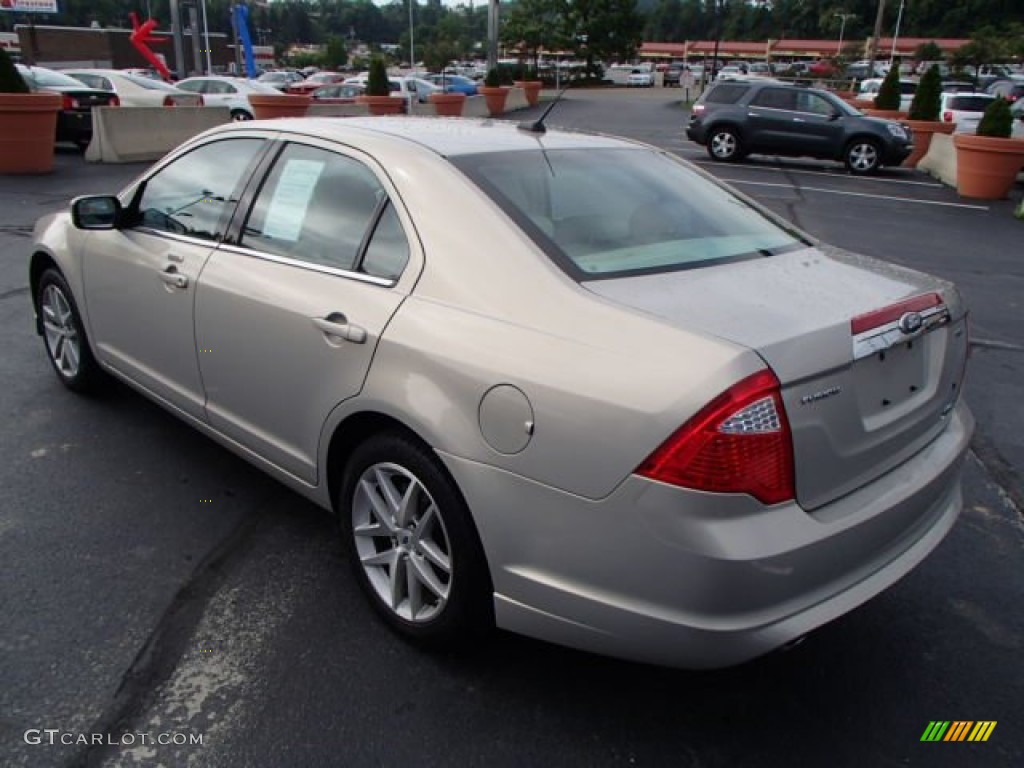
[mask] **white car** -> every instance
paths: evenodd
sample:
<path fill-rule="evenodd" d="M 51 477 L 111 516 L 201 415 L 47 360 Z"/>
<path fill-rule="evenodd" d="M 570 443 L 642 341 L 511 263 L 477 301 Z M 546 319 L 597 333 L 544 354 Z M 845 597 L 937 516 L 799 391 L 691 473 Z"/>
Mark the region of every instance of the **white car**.
<path fill-rule="evenodd" d="M 917 81 L 902 79 L 899 81 L 900 91 L 900 111 L 907 111 L 910 107 L 917 89 Z M 877 95 L 884 78 L 870 78 L 862 81 L 859 92 L 862 99 L 874 99 Z"/>
<path fill-rule="evenodd" d="M 441 89 L 428 81 L 418 77 L 388 77 L 391 95 L 400 96 L 405 99 L 407 105 L 417 101 L 425 104 L 429 98 L 429 94 L 433 92 L 440 92 Z M 343 81 L 345 85 L 361 85 L 365 90 L 368 80 L 368 74 L 361 74 Z"/>
<path fill-rule="evenodd" d="M 90 87 L 115 92 L 119 98 L 121 107 L 197 106 L 204 106 L 203 95 L 178 88 L 162 81 L 116 70 L 98 69 L 70 69 L 63 72 Z"/>
<path fill-rule="evenodd" d="M 225 106 L 229 108 L 232 120 L 237 121 L 251 120 L 255 117 L 247 96 L 252 93 L 263 94 L 280 94 L 279 90 L 257 81 L 231 77 L 211 76 L 197 76 L 180 81 L 175 85 L 182 90 L 202 94 L 206 106 Z"/>
<path fill-rule="evenodd" d="M 955 133 L 976 133 L 978 125 L 985 110 L 997 97 L 982 93 L 942 93 L 940 103 L 940 119 L 946 123 L 956 123 Z"/>
<path fill-rule="evenodd" d="M 1011 137 L 1024 139 L 1024 98 L 1014 103 L 1011 107 L 1011 113 L 1014 118 Z"/>
<path fill-rule="evenodd" d="M 653 87 L 655 80 L 655 76 L 653 72 L 641 69 L 635 69 L 627 76 L 626 83 L 626 87 Z"/>
<path fill-rule="evenodd" d="M 721 68 L 717 73 L 715 80 L 735 77 L 739 77 L 743 75 L 743 73 L 739 66 L 728 65 Z"/>

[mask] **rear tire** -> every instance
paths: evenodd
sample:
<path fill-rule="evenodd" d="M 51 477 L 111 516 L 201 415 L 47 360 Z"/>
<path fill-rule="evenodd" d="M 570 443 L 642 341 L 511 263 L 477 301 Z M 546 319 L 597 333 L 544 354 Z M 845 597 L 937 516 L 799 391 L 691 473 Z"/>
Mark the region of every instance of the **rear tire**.
<path fill-rule="evenodd" d="M 241 109 L 236 109 L 231 111 L 230 115 L 232 121 L 239 122 L 253 120 L 253 115 L 246 111 Z"/>
<path fill-rule="evenodd" d="M 853 174 L 862 175 L 875 173 L 881 166 L 881 152 L 879 144 L 875 141 L 870 139 L 856 139 L 847 146 L 844 152 L 844 162 L 848 170 Z"/>
<path fill-rule="evenodd" d="M 712 160 L 723 162 L 734 162 L 742 158 L 744 154 L 742 143 L 736 131 L 731 128 L 716 128 L 709 132 L 706 147 L 708 154 Z"/>
<path fill-rule="evenodd" d="M 61 273 L 56 268 L 49 268 L 41 276 L 38 287 L 36 305 L 43 323 L 43 338 L 48 358 L 61 382 L 70 389 L 77 392 L 91 392 L 97 390 L 105 375 L 93 357 L 88 339 L 76 304 L 69 286 Z"/>
<path fill-rule="evenodd" d="M 375 434 L 355 449 L 345 468 L 336 503 L 344 545 L 357 579 L 375 609 L 392 628 L 411 641 L 438 649 L 457 649 L 493 628 L 493 590 L 484 553 L 469 511 L 457 487 L 438 460 L 425 446 L 400 433 Z"/>

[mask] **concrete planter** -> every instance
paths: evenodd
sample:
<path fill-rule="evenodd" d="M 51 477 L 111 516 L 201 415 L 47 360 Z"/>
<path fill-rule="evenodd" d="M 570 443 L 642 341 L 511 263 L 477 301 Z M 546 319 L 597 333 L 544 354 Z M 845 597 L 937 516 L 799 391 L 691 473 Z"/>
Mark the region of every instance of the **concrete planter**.
<path fill-rule="evenodd" d="M 893 120 L 905 120 L 907 116 L 907 112 L 899 110 L 895 110 L 877 109 L 872 107 L 862 110 L 869 116 Z"/>
<path fill-rule="evenodd" d="M 964 197 L 989 200 L 1006 198 L 1024 164 L 1024 139 L 1005 138 L 962 134 L 953 134 L 953 140 L 957 156 L 957 192 Z"/>
<path fill-rule="evenodd" d="M 478 88 L 479 93 L 483 95 L 486 101 L 489 114 L 493 117 L 500 115 L 505 112 L 505 106 L 509 91 L 504 87 L 490 87 L 484 86 Z"/>
<path fill-rule="evenodd" d="M 375 116 L 404 114 L 405 108 L 405 101 L 402 97 L 361 95 L 357 97 L 357 103 L 366 105 L 371 115 Z"/>
<path fill-rule="evenodd" d="M 910 156 L 902 163 L 902 167 L 915 168 L 928 151 L 930 147 L 933 135 L 937 133 L 947 135 L 953 134 L 956 124 L 932 121 L 906 120 L 906 124 L 910 127 L 913 132 L 914 148 Z"/>
<path fill-rule="evenodd" d="M 248 99 L 256 119 L 271 119 L 285 117 L 304 117 L 312 100 L 310 95 L 281 94 L 249 94 Z"/>
<path fill-rule="evenodd" d="M 59 93 L 42 93 L 20 94 L 0 93 L 0 174 L 40 174 L 52 172 L 54 161 L 54 149 L 58 113 L 61 109 L 62 99 Z"/>
<path fill-rule="evenodd" d="M 523 89 L 529 106 L 535 106 L 539 101 L 539 97 L 542 86 L 542 82 L 538 80 L 526 80 L 522 81 L 515 81 L 514 85 L 519 88 Z"/>
<path fill-rule="evenodd" d="M 466 99 L 466 95 L 462 93 L 431 93 L 428 97 L 429 102 L 433 105 L 437 116 L 458 117 L 462 116 Z"/>

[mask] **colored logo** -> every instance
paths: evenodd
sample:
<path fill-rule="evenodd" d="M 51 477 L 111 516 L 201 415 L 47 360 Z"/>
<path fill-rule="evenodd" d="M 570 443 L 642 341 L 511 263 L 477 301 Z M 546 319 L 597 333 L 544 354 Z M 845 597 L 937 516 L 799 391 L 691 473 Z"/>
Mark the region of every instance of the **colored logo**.
<path fill-rule="evenodd" d="M 946 741 L 955 742 L 961 742 L 965 741 L 976 742 L 988 741 L 998 721 L 930 721 L 920 740 L 924 742 Z"/>

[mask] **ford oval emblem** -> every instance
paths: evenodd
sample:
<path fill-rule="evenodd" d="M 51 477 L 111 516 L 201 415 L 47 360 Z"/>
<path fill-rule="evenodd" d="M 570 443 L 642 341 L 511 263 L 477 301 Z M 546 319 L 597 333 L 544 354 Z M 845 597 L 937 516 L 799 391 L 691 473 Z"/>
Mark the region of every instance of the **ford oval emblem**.
<path fill-rule="evenodd" d="M 898 325 L 899 329 L 905 334 L 912 334 L 921 329 L 923 322 L 922 316 L 917 312 L 907 312 L 899 318 Z"/>

